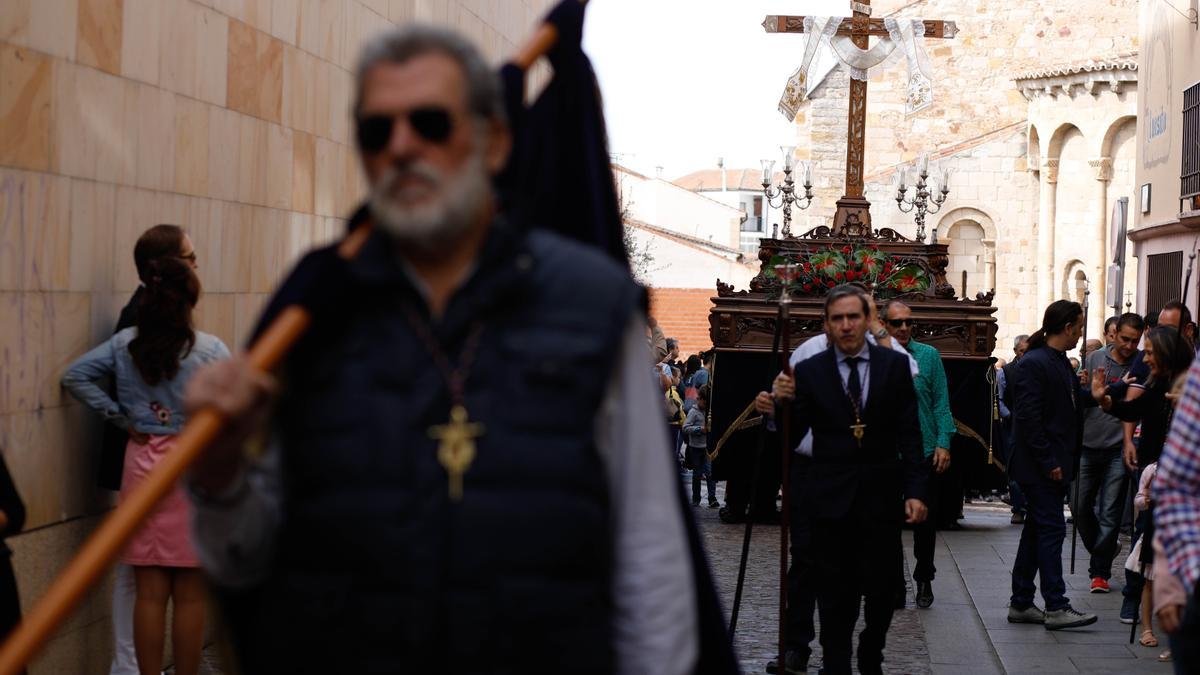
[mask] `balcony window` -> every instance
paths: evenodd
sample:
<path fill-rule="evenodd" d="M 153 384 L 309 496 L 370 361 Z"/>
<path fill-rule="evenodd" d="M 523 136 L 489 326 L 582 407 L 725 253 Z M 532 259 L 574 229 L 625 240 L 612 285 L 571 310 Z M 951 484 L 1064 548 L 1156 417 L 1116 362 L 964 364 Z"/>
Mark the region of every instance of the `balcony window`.
<path fill-rule="evenodd" d="M 1186 211 L 1200 209 L 1200 82 L 1184 90 L 1183 121 L 1183 142 L 1181 188 L 1180 198 L 1182 203 L 1182 209 Z"/>

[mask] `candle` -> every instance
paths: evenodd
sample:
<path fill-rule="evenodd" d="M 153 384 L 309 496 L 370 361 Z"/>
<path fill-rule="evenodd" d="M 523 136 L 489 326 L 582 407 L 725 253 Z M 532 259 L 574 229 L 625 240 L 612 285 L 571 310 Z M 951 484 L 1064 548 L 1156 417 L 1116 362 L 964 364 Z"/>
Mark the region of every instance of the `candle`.
<path fill-rule="evenodd" d="M 804 186 L 811 186 L 812 161 L 804 161 Z"/>
<path fill-rule="evenodd" d="M 920 159 L 919 166 L 919 170 L 921 174 L 927 175 L 928 171 L 928 167 L 929 159 L 928 154 L 923 154 Z"/>
<path fill-rule="evenodd" d="M 771 184 L 773 176 L 773 167 L 775 163 L 774 160 L 761 159 L 762 171 L 762 184 L 765 186 Z"/>
<path fill-rule="evenodd" d="M 791 170 L 794 166 L 794 154 L 795 146 L 787 145 L 781 145 L 780 149 L 783 156 L 784 166 L 785 171 Z"/>
<path fill-rule="evenodd" d="M 949 190 L 949 182 L 950 168 L 944 168 L 942 172 L 942 186 L 943 190 Z"/>

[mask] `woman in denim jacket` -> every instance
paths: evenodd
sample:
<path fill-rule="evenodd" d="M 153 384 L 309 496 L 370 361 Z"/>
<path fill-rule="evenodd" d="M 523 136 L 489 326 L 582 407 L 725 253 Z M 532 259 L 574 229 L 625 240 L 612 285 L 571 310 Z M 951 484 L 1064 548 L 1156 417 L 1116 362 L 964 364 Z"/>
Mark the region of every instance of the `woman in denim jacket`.
<path fill-rule="evenodd" d="M 139 302 L 137 326 L 121 331 L 71 364 L 62 376 L 62 385 L 86 405 L 129 433 L 122 479 L 121 499 L 137 486 L 169 450 L 185 422 L 183 401 L 184 387 L 196 368 L 230 356 L 227 347 L 215 336 L 193 330 L 192 313 L 200 294 L 200 283 L 189 265 L 176 257 L 153 260 L 146 288 Z M 167 600 L 173 599 L 175 616 L 172 636 L 176 670 L 180 675 L 194 675 L 198 670 L 203 637 L 205 593 L 199 563 L 190 538 L 190 508 L 181 487 L 177 486 L 134 536 L 124 554 L 124 561 L 134 567 L 136 594 L 134 614 L 134 642 L 140 673 L 161 673 Z M 114 378 L 117 395 L 114 401 L 98 383 L 106 377 Z"/>

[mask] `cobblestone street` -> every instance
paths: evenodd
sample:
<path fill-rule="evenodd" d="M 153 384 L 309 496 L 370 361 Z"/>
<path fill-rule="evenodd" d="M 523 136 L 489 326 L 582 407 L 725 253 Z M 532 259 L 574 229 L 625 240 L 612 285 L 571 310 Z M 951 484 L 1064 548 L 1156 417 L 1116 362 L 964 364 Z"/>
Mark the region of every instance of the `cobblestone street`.
<path fill-rule="evenodd" d="M 752 535 L 750 554 L 736 636 L 735 646 L 744 674 L 763 673 L 767 662 L 776 656 L 778 631 L 779 527 L 756 525 Z M 721 600 L 727 616 L 733 602 L 744 529 L 744 525 L 727 525 L 718 520 L 717 509 L 698 507 L 694 511 L 707 547 L 710 563 Z M 930 660 L 920 619 L 912 603 L 911 581 L 909 587 L 909 609 L 896 611 L 888 637 L 884 666 L 888 673 L 930 674 Z M 809 672 L 816 673 L 821 664 L 821 647 L 814 640 Z M 907 558 L 911 559 L 911 536 L 906 536 L 908 551 Z M 861 615 L 856 633 L 863 628 Z M 723 501 L 722 488 L 718 488 L 718 497 Z"/>

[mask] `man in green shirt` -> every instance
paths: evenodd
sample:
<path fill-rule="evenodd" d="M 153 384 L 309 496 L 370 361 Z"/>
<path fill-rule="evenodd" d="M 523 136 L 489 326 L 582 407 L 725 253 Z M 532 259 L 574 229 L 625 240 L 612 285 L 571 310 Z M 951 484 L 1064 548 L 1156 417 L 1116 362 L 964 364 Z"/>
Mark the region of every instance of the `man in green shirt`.
<path fill-rule="evenodd" d="M 949 468 L 951 460 L 949 447 L 956 429 L 949 402 L 947 381 L 941 357 L 937 349 L 912 339 L 913 321 L 911 308 L 899 301 L 891 301 L 886 308 L 886 328 L 889 334 L 913 356 L 919 366 L 919 373 L 914 380 L 925 456 L 931 467 L 929 494 L 938 494 L 937 480 Z M 932 514 L 932 508 L 937 499 L 930 499 L 931 515 L 922 523 L 914 526 L 914 553 L 916 560 L 913 579 L 917 586 L 916 603 L 919 608 L 929 608 L 933 603 L 932 583 L 936 570 L 933 560 L 936 518 Z"/>

